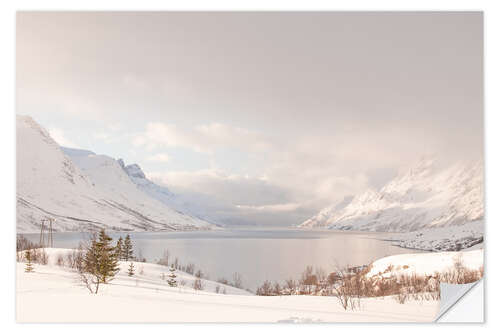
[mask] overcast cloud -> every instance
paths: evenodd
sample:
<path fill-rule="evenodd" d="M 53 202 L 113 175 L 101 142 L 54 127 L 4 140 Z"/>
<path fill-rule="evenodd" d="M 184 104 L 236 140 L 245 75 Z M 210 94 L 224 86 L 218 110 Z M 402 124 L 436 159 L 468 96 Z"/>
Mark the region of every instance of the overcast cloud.
<path fill-rule="evenodd" d="M 379 188 L 402 168 L 408 167 L 425 154 L 434 154 L 447 163 L 463 158 L 476 159 L 483 154 L 483 45 L 481 13 L 348 13 L 58 13 L 18 13 L 17 22 L 17 113 L 30 115 L 48 129 L 59 144 L 87 149 L 141 165 L 148 176 L 177 192 L 204 203 L 206 209 L 226 222 L 281 224 L 299 223 L 325 205 L 370 188 Z"/>

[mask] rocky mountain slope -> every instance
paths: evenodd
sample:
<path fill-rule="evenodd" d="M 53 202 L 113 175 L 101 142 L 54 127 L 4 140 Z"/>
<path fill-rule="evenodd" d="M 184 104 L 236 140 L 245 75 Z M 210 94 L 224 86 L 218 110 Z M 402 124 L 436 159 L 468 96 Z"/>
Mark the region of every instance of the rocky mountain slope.
<path fill-rule="evenodd" d="M 125 165 L 122 159 L 117 160 L 121 164 L 125 171 L 129 176 L 132 182 L 143 192 L 168 206 L 186 214 L 190 215 L 215 224 L 218 219 L 210 216 L 209 216 L 203 206 L 204 204 L 201 200 L 176 193 L 171 192 L 166 186 L 159 185 L 148 179 L 138 164 Z"/>
<path fill-rule="evenodd" d="M 483 191 L 483 173 L 482 160 L 473 164 L 467 163 L 458 163 L 446 168 L 440 168 L 434 159 L 424 158 L 417 165 L 388 183 L 380 191 L 370 190 L 327 207 L 303 223 L 300 227 L 316 227 L 332 229 L 389 232 L 405 232 L 437 227 L 457 226 L 482 219 L 484 214 Z"/>
<path fill-rule="evenodd" d="M 73 150 L 71 158 L 67 156 L 49 134 L 31 118 L 26 116 L 17 116 L 16 124 L 17 128 L 17 232 L 39 232 L 41 220 L 48 217 L 55 218 L 54 228 L 59 231 L 76 231 L 94 229 L 101 227 L 118 230 L 135 230 L 139 231 L 209 229 L 212 225 L 200 219 L 182 213 L 149 196 L 137 188 L 117 160 L 107 156 L 97 155 L 89 151 Z"/>
<path fill-rule="evenodd" d="M 193 202 L 185 198 L 181 195 L 176 194 L 172 192 L 165 186 L 159 185 L 149 180 L 144 173 L 138 164 L 132 164 L 126 165 L 122 159 L 115 160 L 133 184 L 135 184 L 136 188 L 151 198 L 160 202 L 166 206 L 177 211 L 182 214 L 196 218 L 210 223 L 215 224 L 214 220 L 207 217 L 197 209 L 197 205 Z M 103 174 L 99 169 L 101 167 L 93 162 L 98 158 L 96 154 L 90 151 L 64 147 L 61 149 L 80 169 L 88 171 L 91 178 L 96 178 Z M 115 161 L 112 157 L 102 156 L 100 158 L 106 158 Z M 100 179 L 99 182 L 107 181 L 109 179 Z"/>

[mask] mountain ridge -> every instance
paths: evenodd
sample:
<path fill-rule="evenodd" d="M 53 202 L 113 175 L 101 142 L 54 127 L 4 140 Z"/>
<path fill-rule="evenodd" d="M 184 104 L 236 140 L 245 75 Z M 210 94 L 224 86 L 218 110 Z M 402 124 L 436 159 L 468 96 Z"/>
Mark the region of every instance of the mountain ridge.
<path fill-rule="evenodd" d="M 39 232 L 41 220 L 48 217 L 55 219 L 53 226 L 56 231 L 87 231 L 105 227 L 112 230 L 135 231 L 190 230 L 199 229 L 210 229 L 214 226 L 198 218 L 181 213 L 150 197 L 138 189 L 116 159 L 107 156 L 95 154 L 89 150 L 69 149 L 63 150 L 50 136 L 48 132 L 30 117 L 17 115 L 16 119 L 17 161 L 17 232 Z M 86 161 L 79 166 L 75 160 Z M 72 153 L 72 157 L 67 156 Z"/>
<path fill-rule="evenodd" d="M 437 167 L 436 158 L 423 158 L 417 165 L 400 174 L 379 190 L 370 189 L 353 197 L 349 203 L 337 208 L 339 201 L 323 209 L 319 213 L 302 223 L 299 227 L 308 228 L 317 227 L 331 229 L 388 232 L 404 232 L 436 227 L 455 226 L 482 219 L 484 215 L 483 190 L 483 172 L 482 161 L 472 163 L 458 162 L 448 167 Z"/>

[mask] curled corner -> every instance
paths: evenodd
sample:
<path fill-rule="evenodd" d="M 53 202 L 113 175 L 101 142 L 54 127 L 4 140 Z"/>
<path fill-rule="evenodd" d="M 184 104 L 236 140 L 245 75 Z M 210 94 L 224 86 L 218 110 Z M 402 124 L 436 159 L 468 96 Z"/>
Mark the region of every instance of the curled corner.
<path fill-rule="evenodd" d="M 440 308 L 439 312 L 434 320 L 435 322 L 439 322 L 442 316 L 446 313 L 453 307 L 475 286 L 479 283 L 482 279 L 475 282 L 467 284 L 456 284 L 440 283 L 440 296 L 441 294 Z"/>

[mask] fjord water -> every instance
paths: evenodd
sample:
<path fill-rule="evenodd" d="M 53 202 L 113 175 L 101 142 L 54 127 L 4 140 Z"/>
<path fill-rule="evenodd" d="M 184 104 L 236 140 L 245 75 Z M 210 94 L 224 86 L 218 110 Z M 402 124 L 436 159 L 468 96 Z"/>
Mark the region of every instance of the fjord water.
<path fill-rule="evenodd" d="M 212 280 L 224 277 L 231 281 L 234 272 L 241 273 L 244 287 L 254 290 L 265 280 L 280 281 L 290 278 L 298 279 L 307 265 L 323 268 L 327 273 L 345 265 L 356 266 L 367 264 L 374 260 L 390 255 L 419 252 L 419 251 L 392 246 L 390 242 L 382 240 L 389 234 L 377 233 L 349 232 L 308 230 L 287 228 L 235 228 L 211 231 L 169 232 L 138 232 L 130 233 L 133 242 L 135 255 L 142 255 L 149 262 L 156 262 L 168 248 L 171 260 L 177 257 L 183 265 L 192 263 Z M 76 248 L 81 240 L 88 239 L 89 235 L 85 233 L 54 233 L 54 247 L 69 248 Z M 24 234 L 28 239 L 38 242 L 39 234 Z M 126 233 L 113 232 L 109 234 L 116 240 L 120 236 L 124 237 Z"/>

